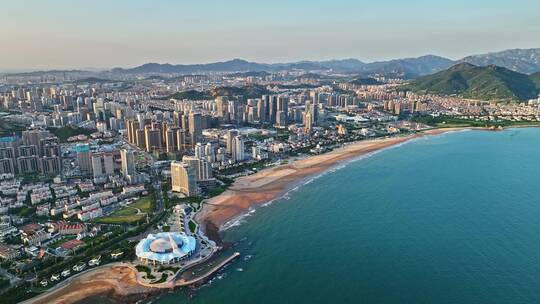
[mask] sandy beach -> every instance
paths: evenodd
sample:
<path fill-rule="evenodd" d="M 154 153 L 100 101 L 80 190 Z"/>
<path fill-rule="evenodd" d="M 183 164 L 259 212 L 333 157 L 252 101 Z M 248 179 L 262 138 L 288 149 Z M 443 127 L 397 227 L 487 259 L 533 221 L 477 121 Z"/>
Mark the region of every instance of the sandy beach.
<path fill-rule="evenodd" d="M 107 294 L 115 298 L 122 298 L 130 296 L 147 294 L 155 289 L 142 286 L 137 283 L 135 271 L 126 265 L 110 265 L 109 267 L 105 266 L 82 274 L 73 279 L 67 283 L 46 293 L 28 300 L 22 303 L 29 304 L 40 304 L 53 303 L 72 304 L 92 296 L 103 294 Z"/>
<path fill-rule="evenodd" d="M 461 130 L 469 128 L 448 128 L 444 129 L 433 129 L 406 136 L 367 140 L 352 143 L 324 154 L 312 156 L 290 163 L 262 170 L 255 174 L 238 178 L 229 189 L 222 194 L 211 199 L 204 205 L 202 210 L 197 215 L 197 221 L 203 225 L 209 235 L 216 235 L 216 230 L 221 230 L 226 223 L 242 215 L 252 207 L 256 207 L 280 196 L 300 183 L 305 179 L 325 171 L 345 161 L 405 142 L 415 138 Z"/>
<path fill-rule="evenodd" d="M 266 169 L 252 175 L 238 178 L 228 190 L 205 203 L 195 219 L 206 228 L 207 235 L 211 238 L 219 238 L 219 230 L 229 221 L 233 220 L 248 211 L 251 207 L 256 207 L 280 196 L 306 179 L 338 165 L 343 162 L 382 149 L 424 136 L 462 130 L 468 128 L 450 128 L 446 129 L 434 129 L 411 135 L 369 140 L 351 143 L 328 153 L 305 158 L 286 164 Z M 135 271 L 126 264 L 119 263 L 98 268 L 80 275 L 46 293 L 24 302 L 33 304 L 60 303 L 70 304 L 95 296 L 105 294 L 109 297 L 119 299 L 123 302 L 132 302 L 136 299 L 143 298 L 154 292 L 160 292 L 155 288 L 142 286 L 137 282 Z"/>

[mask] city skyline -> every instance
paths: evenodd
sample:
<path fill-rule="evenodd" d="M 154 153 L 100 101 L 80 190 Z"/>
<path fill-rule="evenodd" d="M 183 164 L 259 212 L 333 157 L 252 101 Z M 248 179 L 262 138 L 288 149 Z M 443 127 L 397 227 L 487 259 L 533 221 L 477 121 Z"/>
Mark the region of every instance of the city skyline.
<path fill-rule="evenodd" d="M 250 61 L 267 63 L 352 58 L 368 62 L 432 54 L 454 59 L 469 55 L 513 48 L 527 48 L 538 47 L 537 33 L 540 27 L 534 12 L 540 10 L 540 4 L 530 0 L 519 0 L 510 4 L 504 1 L 449 1 L 434 3 L 418 0 L 403 3 L 391 0 L 374 3 L 364 1 L 312 2 L 300 1 L 293 3 L 278 1 L 270 3 L 254 3 L 243 1 L 192 3 L 179 3 L 171 1 L 128 1 L 77 3 L 66 1 L 41 2 L 31 0 L 4 4 L 5 15 L 0 32 L 7 42 L 0 50 L 0 71 L 48 69 L 132 67 L 149 62 L 180 64 L 205 63 L 240 58 Z"/>

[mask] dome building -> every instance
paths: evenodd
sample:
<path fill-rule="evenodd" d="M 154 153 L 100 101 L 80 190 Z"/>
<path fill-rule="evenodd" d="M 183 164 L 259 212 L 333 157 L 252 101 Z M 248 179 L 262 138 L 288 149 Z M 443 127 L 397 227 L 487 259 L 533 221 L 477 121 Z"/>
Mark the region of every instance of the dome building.
<path fill-rule="evenodd" d="M 171 264 L 177 263 L 190 256 L 196 250 L 196 239 L 183 233 L 175 232 L 162 232 L 155 234 L 150 234 L 138 243 L 135 249 L 137 258 L 142 262 L 146 264 L 156 265 Z"/>

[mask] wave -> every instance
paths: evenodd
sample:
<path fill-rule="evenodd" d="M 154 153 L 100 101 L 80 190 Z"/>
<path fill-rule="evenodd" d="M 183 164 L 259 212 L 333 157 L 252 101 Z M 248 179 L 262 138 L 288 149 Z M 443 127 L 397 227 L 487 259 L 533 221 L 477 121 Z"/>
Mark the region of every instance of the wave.
<path fill-rule="evenodd" d="M 253 215 L 256 211 L 255 207 L 250 207 L 247 212 L 240 215 L 241 216 L 236 217 L 229 221 L 223 224 L 220 230 L 225 231 L 233 227 L 237 227 L 244 223 L 247 218 Z"/>
<path fill-rule="evenodd" d="M 380 153 L 406 145 L 421 140 L 426 140 L 433 136 L 437 137 L 446 134 L 473 131 L 472 129 L 464 129 L 449 131 L 443 133 L 426 136 L 417 137 L 386 147 L 339 162 L 320 173 L 294 183 L 294 186 L 287 190 L 281 195 L 274 198 L 260 205 L 260 207 L 267 207 L 273 205 L 273 203 L 279 200 L 288 200 L 292 197 L 290 195 L 303 187 L 328 174 L 334 173 L 345 168 L 350 164 L 366 159 L 370 158 Z M 246 222 L 248 217 L 251 217 L 256 211 L 255 207 L 251 206 L 247 212 L 223 224 L 220 230 L 225 231 L 231 228 L 240 226 Z"/>

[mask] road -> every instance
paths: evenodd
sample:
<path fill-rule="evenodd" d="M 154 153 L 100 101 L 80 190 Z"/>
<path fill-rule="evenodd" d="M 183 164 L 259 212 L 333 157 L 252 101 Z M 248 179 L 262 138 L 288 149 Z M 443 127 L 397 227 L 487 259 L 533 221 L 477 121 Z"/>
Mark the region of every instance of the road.
<path fill-rule="evenodd" d="M 151 166 L 150 172 L 151 174 L 152 184 L 156 192 L 156 213 L 161 213 L 164 209 L 163 196 L 162 192 L 161 181 L 159 172 L 159 168 L 154 168 L 153 165 L 154 160 L 153 156 L 149 153 L 140 148 L 133 144 L 126 141 L 122 138 L 122 142 L 140 153 L 143 153 L 146 157 L 148 159 L 152 161 Z"/>
<path fill-rule="evenodd" d="M 21 303 L 27 304 L 34 303 L 48 296 L 52 293 L 58 290 L 69 286 L 70 283 L 76 278 L 90 272 L 95 271 L 99 269 L 116 266 L 127 265 L 122 262 L 115 262 L 113 263 L 106 264 L 92 268 L 91 268 L 75 274 L 60 282 L 41 294 L 29 299 L 22 302 Z"/>
<path fill-rule="evenodd" d="M 152 168 L 151 173 L 152 171 L 152 178 L 153 186 L 155 191 L 156 205 L 156 213 L 162 213 L 164 209 L 163 196 L 161 184 L 161 180 L 159 174 L 159 169 L 157 168 Z"/>

